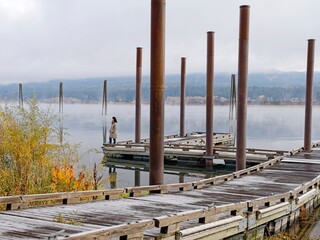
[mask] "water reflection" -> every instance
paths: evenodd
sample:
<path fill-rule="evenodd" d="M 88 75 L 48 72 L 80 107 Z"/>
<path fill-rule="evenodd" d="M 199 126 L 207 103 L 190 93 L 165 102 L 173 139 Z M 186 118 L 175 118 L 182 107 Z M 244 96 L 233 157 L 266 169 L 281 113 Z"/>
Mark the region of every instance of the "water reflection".
<path fill-rule="evenodd" d="M 135 171 L 135 184 L 134 184 L 136 187 L 141 186 L 141 177 L 140 170 L 138 169 L 133 170 Z"/>
<path fill-rule="evenodd" d="M 304 116 L 304 106 L 248 106 L 247 143 L 247 147 L 254 148 L 289 150 L 303 146 Z M 82 142 L 82 151 L 84 152 L 92 148 L 101 149 L 102 142 L 106 140 L 106 128 L 101 120 L 101 104 L 64 104 L 64 114 L 63 125 L 70 134 L 67 136 L 71 142 L 77 143 Z M 105 116 L 107 120 L 112 116 L 116 116 L 119 121 L 118 126 L 119 133 L 118 135 L 119 141 L 131 139 L 134 139 L 135 109 L 134 104 L 108 104 L 108 110 L 109 116 Z M 114 173 L 112 169 L 111 175 L 118 173 L 112 179 L 117 178 L 117 187 L 134 186 L 140 182 L 140 185 L 148 185 L 149 176 L 147 170 L 143 167 L 123 168 L 113 164 L 117 167 Z M 187 132 L 198 131 L 205 131 L 205 105 L 186 105 L 185 127 Z M 203 178 L 205 174 L 223 174 L 224 169 L 217 169 L 217 173 L 208 172 L 194 173 L 191 171 L 198 168 L 195 166 L 190 166 L 186 170 L 180 169 L 184 166 L 179 166 L 179 169 L 174 170 L 167 168 L 164 180 L 167 183 L 176 183 L 183 180 L 185 182 Z M 179 120 L 179 105 L 166 105 L 165 110 L 165 135 L 178 133 L 180 125 Z M 229 132 L 229 106 L 215 106 L 214 111 L 214 131 L 219 132 Z M 141 138 L 149 138 L 149 110 L 150 106 L 147 104 L 142 104 L 142 126 Z M 313 110 L 313 142 L 317 141 L 320 134 L 320 125 L 315 123 L 319 121 L 320 115 L 319 106 L 315 106 Z M 95 156 L 89 156 L 84 159 L 82 163 L 88 166 L 100 162 L 103 154 L 98 152 Z M 109 175 L 109 165 L 104 175 Z M 187 171 L 190 171 L 190 176 L 183 174 Z M 172 175 L 171 171 L 177 173 Z M 136 172 L 140 172 L 140 177 Z"/>
<path fill-rule="evenodd" d="M 110 188 L 113 189 L 117 188 L 117 174 L 116 167 L 109 167 L 109 174 L 108 181 L 110 184 Z"/>
<path fill-rule="evenodd" d="M 247 135 L 248 139 L 264 139 L 266 149 L 269 145 L 274 139 L 285 140 L 301 140 L 299 146 L 302 145 L 304 126 L 304 106 L 248 106 L 248 114 Z M 93 147 L 100 147 L 102 143 L 103 139 L 101 132 L 101 105 L 97 104 L 88 105 L 76 104 L 71 105 L 65 105 L 64 114 L 64 127 L 68 129 L 71 133 L 80 131 L 83 135 L 80 141 L 87 145 L 89 144 Z M 111 116 L 117 116 L 119 132 L 118 141 L 134 139 L 135 117 L 134 104 L 109 104 L 108 109 L 109 115 L 107 119 Z M 205 105 L 194 105 L 190 106 L 186 105 L 186 122 L 185 124 L 187 132 L 198 131 L 205 131 Z M 167 105 L 165 111 L 165 135 L 175 134 L 178 133 L 180 125 L 179 120 L 179 105 Z M 229 132 L 229 106 L 215 106 L 214 113 L 214 131 L 219 132 Z M 149 104 L 142 104 L 142 129 L 141 138 L 149 138 Z M 320 116 L 319 106 L 315 106 L 313 113 L 313 122 L 317 123 Z M 313 124 L 313 138 L 320 136 L 320 124 Z M 85 135 L 95 132 L 97 138 L 94 142 L 85 140 Z M 71 139 L 78 140 L 71 135 Z M 255 147 L 251 145 L 247 147 Z"/>
<path fill-rule="evenodd" d="M 235 165 L 215 165 L 212 167 L 208 167 L 205 162 L 187 161 L 175 161 L 169 160 L 165 161 L 164 170 L 165 175 L 164 180 L 165 184 L 174 183 L 182 183 L 199 180 L 201 179 L 214 177 L 214 176 L 226 174 L 235 171 Z M 109 158 L 104 164 L 109 170 L 109 179 L 110 187 L 112 188 L 128 186 L 137 186 L 148 185 L 148 180 L 149 164 L 148 160 L 126 159 L 113 158 Z M 126 180 L 126 186 L 120 180 L 118 186 L 116 181 L 117 181 L 120 174 L 121 178 Z M 121 175 L 125 170 L 126 172 L 125 176 Z"/>

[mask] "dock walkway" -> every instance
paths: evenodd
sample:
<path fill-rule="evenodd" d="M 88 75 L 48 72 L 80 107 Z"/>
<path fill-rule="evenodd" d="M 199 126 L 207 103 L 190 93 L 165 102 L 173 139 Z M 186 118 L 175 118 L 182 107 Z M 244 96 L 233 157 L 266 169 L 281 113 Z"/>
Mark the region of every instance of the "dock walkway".
<path fill-rule="evenodd" d="M 206 133 L 202 132 L 189 132 L 191 133 L 186 133 L 184 137 L 180 137 L 178 134 L 172 135 L 168 135 L 164 137 L 164 156 L 165 160 L 182 160 L 180 161 L 189 160 L 199 161 L 204 160 L 208 160 L 205 155 L 206 151 Z M 150 148 L 148 138 L 142 140 L 138 143 L 136 143 L 131 140 L 118 142 L 117 144 L 104 144 L 102 148 L 104 153 L 108 156 L 119 158 L 126 160 L 135 159 L 148 159 L 150 154 L 149 150 Z M 236 148 L 232 147 L 234 140 L 233 134 L 227 133 L 213 133 L 213 158 L 222 159 L 228 163 L 235 164 L 236 154 Z M 264 162 L 278 154 L 282 154 L 286 151 L 275 150 L 253 149 L 247 149 L 247 163 L 255 164 Z"/>
<path fill-rule="evenodd" d="M 204 238 L 208 236 L 218 239 L 234 236 L 241 236 L 252 229 L 255 234 L 263 235 L 267 228 L 270 232 L 283 229 L 295 221 L 301 213 L 310 211 L 319 204 L 320 168 L 320 146 L 316 144 L 311 153 L 301 152 L 302 149 L 289 155 L 275 157 L 271 160 L 238 172 L 203 180 L 187 183 L 127 188 L 81 192 L 48 194 L 5 197 L 0 197 L 0 204 L 5 205 L 8 211 L 0 211 L 0 239 L 51 239 L 55 238 L 60 239 L 107 239 L 112 238 L 119 239 L 191 239 Z M 50 199 L 59 201 L 63 204 L 15 210 L 13 209 L 27 207 L 31 203 L 45 201 Z M 92 199 L 92 196 L 113 201 L 96 200 L 75 204 L 81 200 Z"/>
<path fill-rule="evenodd" d="M 164 136 L 164 154 L 165 158 L 169 159 L 181 157 L 196 158 L 203 158 L 205 154 L 206 133 L 202 132 L 192 132 L 190 133 L 186 133 L 184 137 L 181 137 L 177 134 Z M 131 140 L 118 142 L 117 144 L 105 144 L 102 148 L 105 154 L 117 155 L 127 157 L 140 157 L 149 158 L 150 138 L 146 138 L 137 143 L 136 143 Z M 229 146 L 233 144 L 234 140 L 234 136 L 229 133 L 213 133 L 213 146 Z"/>

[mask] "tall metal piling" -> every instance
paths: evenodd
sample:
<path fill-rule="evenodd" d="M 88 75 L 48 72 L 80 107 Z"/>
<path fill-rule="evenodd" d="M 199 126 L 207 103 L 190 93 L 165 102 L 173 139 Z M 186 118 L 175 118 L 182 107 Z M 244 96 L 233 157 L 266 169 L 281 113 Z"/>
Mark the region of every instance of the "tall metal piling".
<path fill-rule="evenodd" d="M 315 41 L 314 39 L 310 39 L 308 40 L 307 61 L 306 82 L 306 90 L 305 111 L 305 120 L 304 141 L 304 150 L 307 151 L 311 151 L 312 145 L 312 116 L 313 94 L 313 86 L 314 64 L 314 59 Z"/>
<path fill-rule="evenodd" d="M 141 137 L 141 104 L 142 80 L 142 48 L 140 47 L 138 47 L 136 51 L 136 100 L 135 119 L 135 141 L 136 143 L 140 143 Z"/>
<path fill-rule="evenodd" d="M 154 185 L 163 184 L 164 160 L 164 113 L 165 69 L 165 10 L 166 0 L 151 0 L 151 64 L 150 68 L 151 72 L 151 81 L 150 86 L 151 90 L 150 99 L 150 163 L 149 184 Z"/>
<path fill-rule="evenodd" d="M 207 32 L 207 63 L 206 84 L 206 156 L 212 156 L 213 154 L 213 102 L 214 100 L 213 91 L 214 85 L 213 87 L 214 75 L 214 32 Z"/>
<path fill-rule="evenodd" d="M 185 134 L 185 90 L 185 85 L 186 65 L 186 59 L 187 58 L 183 57 L 181 59 L 181 77 L 180 96 L 180 137 L 183 137 Z"/>
<path fill-rule="evenodd" d="M 23 96 L 22 83 L 19 83 L 19 107 L 23 108 Z"/>
<path fill-rule="evenodd" d="M 249 22 L 250 6 L 244 5 L 240 7 L 240 13 L 239 36 L 239 42 L 238 65 L 238 94 L 237 117 L 237 122 L 236 157 L 236 170 L 241 170 L 246 168 L 246 132 L 247 110 L 248 74 L 248 60 L 249 38 Z"/>

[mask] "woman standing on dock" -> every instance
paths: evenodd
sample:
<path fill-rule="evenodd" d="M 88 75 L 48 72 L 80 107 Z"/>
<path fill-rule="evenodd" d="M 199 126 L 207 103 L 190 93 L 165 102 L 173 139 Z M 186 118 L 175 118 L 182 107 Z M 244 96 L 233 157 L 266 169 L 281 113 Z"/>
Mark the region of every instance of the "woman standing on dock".
<path fill-rule="evenodd" d="M 109 141 L 110 145 L 112 142 L 112 138 L 113 140 L 113 144 L 116 144 L 117 132 L 117 121 L 116 117 L 113 116 L 112 119 L 111 126 L 109 130 Z"/>

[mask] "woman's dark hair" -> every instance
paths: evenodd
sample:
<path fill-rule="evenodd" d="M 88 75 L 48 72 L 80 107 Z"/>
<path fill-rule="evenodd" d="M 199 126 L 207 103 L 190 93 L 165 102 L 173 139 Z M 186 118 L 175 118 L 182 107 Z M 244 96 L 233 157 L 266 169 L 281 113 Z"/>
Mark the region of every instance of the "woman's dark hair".
<path fill-rule="evenodd" d="M 117 121 L 116 117 L 112 116 L 114 117 L 112 117 L 115 123 L 117 123 Z"/>

